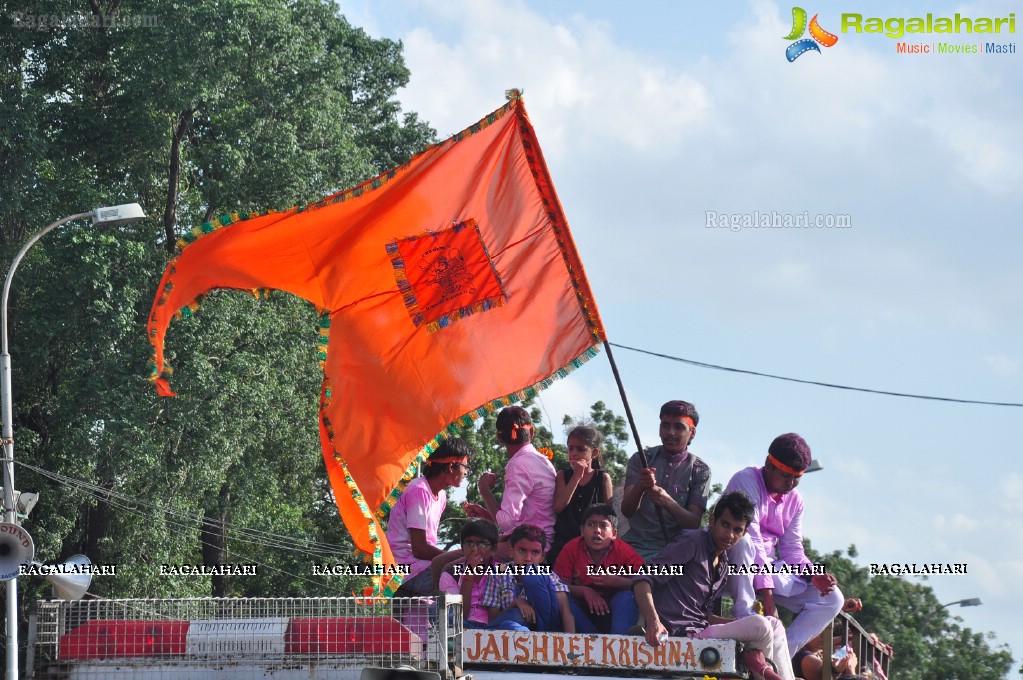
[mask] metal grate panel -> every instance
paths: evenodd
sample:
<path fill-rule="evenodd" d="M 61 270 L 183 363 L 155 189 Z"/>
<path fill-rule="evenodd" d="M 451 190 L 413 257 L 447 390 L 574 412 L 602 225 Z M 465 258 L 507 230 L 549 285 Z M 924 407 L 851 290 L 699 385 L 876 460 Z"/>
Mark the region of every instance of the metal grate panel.
<path fill-rule="evenodd" d="M 79 678 L 86 680 L 137 678 L 271 678 L 279 680 L 322 678 L 356 680 L 364 667 L 407 668 L 436 671 L 442 678 L 456 677 L 453 660 L 461 657 L 462 609 L 460 596 L 419 598 L 220 598 L 39 601 L 34 611 L 34 640 L 29 639 L 32 666 L 40 678 Z"/>

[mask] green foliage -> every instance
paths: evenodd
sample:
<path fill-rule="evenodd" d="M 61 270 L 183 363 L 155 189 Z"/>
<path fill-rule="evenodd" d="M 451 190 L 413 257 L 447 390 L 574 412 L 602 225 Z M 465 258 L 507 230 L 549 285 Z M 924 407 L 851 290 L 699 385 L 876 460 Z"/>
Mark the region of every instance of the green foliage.
<path fill-rule="evenodd" d="M 711 490 L 708 498 L 707 511 L 705 512 L 701 521 L 701 527 L 705 527 L 709 526 L 712 516 L 712 511 L 717 501 L 723 493 L 724 485 L 718 482 L 719 483 L 712 483 Z"/>
<path fill-rule="evenodd" d="M 890 575 L 870 575 L 867 567 L 857 565 L 851 558 L 857 555 L 856 547 L 851 545 L 844 556 L 840 550 L 825 555 L 814 552 L 806 541 L 806 554 L 813 562 L 826 564 L 828 572 L 836 575 L 844 596 L 862 599 L 865 608 L 854 616 L 865 629 L 877 633 L 881 640 L 894 647 L 890 677 L 905 680 L 1003 678 L 1010 672 L 1013 660 L 1009 649 L 1006 645 L 993 646 L 993 634 L 982 635 L 959 625 L 961 620 L 942 607 L 929 585 Z"/>
<path fill-rule="evenodd" d="M 210 595 L 344 595 L 362 585 L 345 578 L 311 577 L 312 564 L 352 562 L 351 543 L 337 516 L 318 442 L 317 409 L 321 377 L 315 356 L 316 312 L 303 302 L 277 292 L 262 300 L 239 292 L 212 293 L 194 318 L 173 323 L 168 341 L 177 399 L 158 399 L 147 377 L 146 321 L 160 273 L 178 233 L 231 210 L 281 209 L 328 195 L 403 162 L 434 140 L 434 133 L 393 99 L 409 77 L 397 43 L 372 38 L 343 20 L 335 3 L 318 0 L 226 1 L 213 4 L 149 0 L 124 3 L 40 0 L 31 13 L 60 17 L 119 8 L 121 16 L 151 17 L 148 27 L 99 28 L 79 23 L 36 30 L 15 27 L 9 12 L 0 19 L 0 257 L 8 262 L 27 237 L 56 217 L 139 199 L 151 219 L 107 232 L 73 224 L 49 235 L 31 251 L 16 275 L 10 305 L 16 459 L 45 471 L 16 467 L 17 487 L 42 493 L 27 527 L 36 540 L 38 558 L 53 562 L 83 551 L 97 563 L 118 565 L 117 576 L 96 579 L 91 592 L 112 597 Z M 226 579 L 159 577 L 159 564 L 259 563 L 258 576 Z M 95 486 L 90 489 L 51 477 L 55 472 Z M 49 590 L 38 582 L 29 597 Z"/>

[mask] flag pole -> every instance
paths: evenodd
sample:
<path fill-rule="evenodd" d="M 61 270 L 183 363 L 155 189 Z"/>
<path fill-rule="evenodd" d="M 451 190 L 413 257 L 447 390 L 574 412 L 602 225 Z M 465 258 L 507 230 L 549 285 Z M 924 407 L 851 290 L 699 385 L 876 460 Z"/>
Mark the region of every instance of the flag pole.
<path fill-rule="evenodd" d="M 638 449 L 638 454 L 640 457 L 640 461 L 644 469 L 648 467 L 648 461 L 641 443 L 637 426 L 631 410 L 621 378 L 612 351 L 610 343 L 604 339 L 603 345 L 607 354 L 620 395 L 625 409 L 626 415 L 631 427 L 635 443 Z M 661 506 L 657 505 L 655 508 L 665 542 L 667 542 L 668 538 L 665 520 Z"/>

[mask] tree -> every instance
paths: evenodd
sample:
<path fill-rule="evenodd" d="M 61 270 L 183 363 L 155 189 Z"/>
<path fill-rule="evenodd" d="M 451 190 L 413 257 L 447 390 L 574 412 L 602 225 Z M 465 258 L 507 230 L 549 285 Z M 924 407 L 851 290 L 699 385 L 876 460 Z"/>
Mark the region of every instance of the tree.
<path fill-rule="evenodd" d="M 307 0 L 202 3 L 44 0 L 33 7 L 33 16 L 82 17 L 36 31 L 17 26 L 10 12 L 1 19 L 0 54 L 4 64 L 0 94 L 0 255 L 8 260 L 26 237 L 54 217 L 138 199 L 153 219 L 105 233 L 70 227 L 53 234 L 35 247 L 19 271 L 10 303 L 17 461 L 18 488 L 41 491 L 42 499 L 27 524 L 43 561 L 85 551 L 96 563 L 117 565 L 117 576 L 97 579 L 91 591 L 108 596 L 346 594 L 359 585 L 347 579 L 310 577 L 312 563 L 352 561 L 351 548 L 326 482 L 316 425 L 320 376 L 316 361 L 317 314 L 308 304 L 281 293 L 258 298 L 232 291 L 208 295 L 196 319 L 185 319 L 171 330 L 178 399 L 159 400 L 146 380 L 146 319 L 160 274 L 181 233 L 224 213 L 286 208 L 320 198 L 401 163 L 434 139 L 434 131 L 396 104 L 393 94 L 409 79 L 397 43 L 372 38 L 343 20 L 335 3 Z M 161 578 L 160 564 L 245 563 L 259 561 L 259 576 L 233 579 Z"/>
<path fill-rule="evenodd" d="M 1011 669 L 1013 661 L 1009 648 L 1004 645 L 992 647 L 993 634 L 980 634 L 960 626 L 958 617 L 950 616 L 927 583 L 915 583 L 898 576 L 869 574 L 869 568 L 857 565 L 851 558 L 857 555 L 854 545 L 845 552 L 835 551 L 824 555 L 814 552 L 806 540 L 807 557 L 814 562 L 826 564 L 828 572 L 835 575 L 845 596 L 862 599 L 865 608 L 854 616 L 868 631 L 876 632 L 880 639 L 894 647 L 890 677 L 910 680 L 996 678 L 1005 677 Z"/>

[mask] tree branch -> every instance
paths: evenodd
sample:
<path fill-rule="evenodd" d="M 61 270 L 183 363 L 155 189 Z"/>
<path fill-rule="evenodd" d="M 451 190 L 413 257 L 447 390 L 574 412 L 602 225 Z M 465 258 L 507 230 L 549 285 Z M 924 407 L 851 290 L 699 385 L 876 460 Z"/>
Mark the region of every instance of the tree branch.
<path fill-rule="evenodd" d="M 177 240 L 175 235 L 176 213 L 178 201 L 178 186 L 180 171 L 180 149 L 181 141 L 189 129 L 194 111 L 194 109 L 189 109 L 181 112 L 178 119 L 178 124 L 172 139 L 169 162 L 167 198 L 164 219 L 164 228 L 166 239 L 165 247 L 172 255 Z"/>

